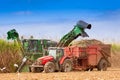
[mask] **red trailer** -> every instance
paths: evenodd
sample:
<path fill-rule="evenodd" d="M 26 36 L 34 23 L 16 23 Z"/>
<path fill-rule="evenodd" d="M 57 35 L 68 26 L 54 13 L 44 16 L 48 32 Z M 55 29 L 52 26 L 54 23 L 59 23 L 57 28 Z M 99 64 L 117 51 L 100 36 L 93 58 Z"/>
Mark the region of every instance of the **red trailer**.
<path fill-rule="evenodd" d="M 107 67 L 111 65 L 109 59 L 110 56 L 111 58 L 111 54 L 110 51 L 111 45 L 90 45 L 92 46 L 84 47 L 79 47 L 75 46 L 69 47 L 65 47 L 64 52 L 64 56 L 66 56 L 70 58 L 71 58 L 71 59 L 73 63 L 73 69 L 77 69 L 88 70 L 92 70 L 94 68 L 98 68 L 98 70 L 102 70 L 103 69 L 103 70 L 107 70 Z M 102 68 L 104 67 L 104 69 Z"/>
<path fill-rule="evenodd" d="M 93 68 L 98 68 L 96 69 L 106 71 L 109 66 L 111 65 L 109 59 L 111 55 L 111 51 L 110 48 L 111 50 L 111 45 L 90 45 L 92 46 L 83 47 L 73 46 L 61 48 L 59 47 L 53 47 L 49 48 L 49 55 L 47 56 L 42 57 L 37 59 L 37 61 L 32 65 L 31 66 L 31 71 L 34 72 L 43 71 L 47 72 L 62 71 L 69 71 L 77 69 L 78 70 L 93 70 Z"/>

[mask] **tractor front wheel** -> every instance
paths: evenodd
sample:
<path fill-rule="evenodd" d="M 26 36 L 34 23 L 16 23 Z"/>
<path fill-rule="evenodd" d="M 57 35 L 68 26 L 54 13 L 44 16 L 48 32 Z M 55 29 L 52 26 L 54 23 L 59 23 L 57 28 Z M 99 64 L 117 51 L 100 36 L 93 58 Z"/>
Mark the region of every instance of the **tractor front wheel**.
<path fill-rule="evenodd" d="M 52 62 L 47 62 L 44 67 L 44 72 L 48 73 L 56 71 L 55 70 L 55 64 Z"/>

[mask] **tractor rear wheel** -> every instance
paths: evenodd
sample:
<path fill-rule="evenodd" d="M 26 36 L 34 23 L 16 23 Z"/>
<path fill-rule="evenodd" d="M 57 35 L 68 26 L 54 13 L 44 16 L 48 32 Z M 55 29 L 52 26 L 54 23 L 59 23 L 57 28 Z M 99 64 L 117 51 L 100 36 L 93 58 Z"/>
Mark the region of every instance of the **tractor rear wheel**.
<path fill-rule="evenodd" d="M 99 72 L 100 71 L 106 71 L 107 69 L 107 61 L 105 59 L 101 59 L 99 63 L 97 68 Z"/>
<path fill-rule="evenodd" d="M 56 71 L 55 70 L 55 64 L 52 62 L 47 62 L 44 67 L 44 72 L 48 73 Z"/>
<path fill-rule="evenodd" d="M 70 72 L 72 69 L 72 61 L 70 59 L 66 59 L 63 63 L 62 71 L 65 72 Z"/>

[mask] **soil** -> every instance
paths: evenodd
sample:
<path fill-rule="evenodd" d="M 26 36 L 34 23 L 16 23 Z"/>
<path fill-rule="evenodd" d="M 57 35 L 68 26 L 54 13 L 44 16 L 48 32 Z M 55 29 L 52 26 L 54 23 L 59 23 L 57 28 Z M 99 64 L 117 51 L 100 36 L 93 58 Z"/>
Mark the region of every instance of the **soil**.
<path fill-rule="evenodd" d="M 62 72 L 46 73 L 1 73 L 0 76 L 0 80 L 120 80 L 120 68 L 110 68 L 106 71 L 95 71 L 97 70 L 89 71 L 80 71 L 66 72 Z"/>

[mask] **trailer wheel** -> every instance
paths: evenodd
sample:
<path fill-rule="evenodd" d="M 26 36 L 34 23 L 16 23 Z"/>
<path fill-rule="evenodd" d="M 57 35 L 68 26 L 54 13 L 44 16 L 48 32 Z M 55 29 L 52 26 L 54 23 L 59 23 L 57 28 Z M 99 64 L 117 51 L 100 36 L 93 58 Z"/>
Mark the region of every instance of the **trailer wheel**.
<path fill-rule="evenodd" d="M 48 73 L 56 71 L 55 70 L 55 64 L 52 62 L 47 62 L 44 67 L 44 72 Z"/>
<path fill-rule="evenodd" d="M 99 72 L 100 71 L 106 71 L 107 69 L 107 65 L 108 65 L 106 60 L 105 59 L 101 59 L 99 63 L 97 68 Z"/>
<path fill-rule="evenodd" d="M 72 70 L 72 63 L 70 59 L 66 59 L 63 63 L 62 71 L 64 72 L 68 72 Z"/>

